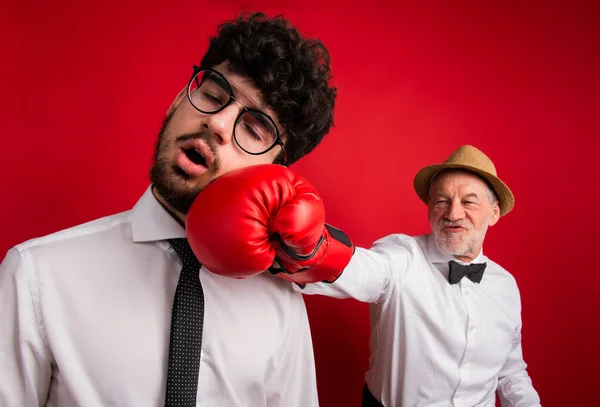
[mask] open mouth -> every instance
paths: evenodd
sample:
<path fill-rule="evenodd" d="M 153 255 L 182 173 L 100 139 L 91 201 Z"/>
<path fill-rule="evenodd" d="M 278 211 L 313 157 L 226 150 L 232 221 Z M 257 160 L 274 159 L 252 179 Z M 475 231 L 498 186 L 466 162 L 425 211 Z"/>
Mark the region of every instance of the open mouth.
<path fill-rule="evenodd" d="M 195 140 L 189 140 L 181 144 L 176 160 L 176 165 L 185 173 L 189 176 L 197 176 L 210 170 L 215 164 L 215 158 L 210 148 L 204 143 L 197 139 Z"/>
<path fill-rule="evenodd" d="M 197 151 L 193 148 L 188 148 L 183 150 L 187 158 L 192 162 L 197 165 L 201 165 L 202 166 L 207 167 L 207 163 L 205 158 Z"/>

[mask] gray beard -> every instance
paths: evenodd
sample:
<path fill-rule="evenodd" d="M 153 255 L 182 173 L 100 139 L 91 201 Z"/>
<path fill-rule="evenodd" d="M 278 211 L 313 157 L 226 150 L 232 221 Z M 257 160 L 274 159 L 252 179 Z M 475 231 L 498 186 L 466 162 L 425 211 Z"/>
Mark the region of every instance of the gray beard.
<path fill-rule="evenodd" d="M 482 229 L 478 231 L 474 229 L 472 225 L 470 230 L 471 235 L 466 238 L 462 238 L 454 237 L 449 234 L 440 233 L 436 238 L 439 247 L 448 254 L 455 256 L 459 256 L 472 257 L 476 256 L 475 250 L 481 246 L 483 242 L 488 229 L 489 221 L 491 218 L 491 214 L 486 220 Z"/>

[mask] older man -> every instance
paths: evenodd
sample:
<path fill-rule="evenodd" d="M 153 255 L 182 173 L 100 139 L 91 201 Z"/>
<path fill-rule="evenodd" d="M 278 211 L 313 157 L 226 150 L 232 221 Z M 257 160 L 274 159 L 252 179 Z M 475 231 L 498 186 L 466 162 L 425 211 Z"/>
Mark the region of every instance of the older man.
<path fill-rule="evenodd" d="M 471 146 L 462 146 L 442 164 L 425 167 L 415 176 L 414 184 L 417 194 L 427 205 L 432 233 L 417 237 L 395 234 L 379 239 L 370 250 L 358 248 L 349 265 L 333 284 L 319 283 L 295 288 L 306 294 L 321 294 L 339 298 L 351 297 L 371 304 L 371 357 L 363 397 L 363 406 L 494 406 L 497 392 L 503 406 L 528 407 L 540 405 L 540 400 L 527 373 L 521 347 L 521 307 L 519 291 L 513 275 L 483 254 L 482 247 L 487 230 L 514 207 L 514 198 L 510 190 L 497 176 L 494 165 L 484 153 Z"/>

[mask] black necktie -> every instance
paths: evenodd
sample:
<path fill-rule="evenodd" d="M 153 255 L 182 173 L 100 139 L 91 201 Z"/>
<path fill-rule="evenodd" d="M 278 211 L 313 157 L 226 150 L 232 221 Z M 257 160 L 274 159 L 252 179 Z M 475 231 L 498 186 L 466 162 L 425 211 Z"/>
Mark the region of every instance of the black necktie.
<path fill-rule="evenodd" d="M 169 242 L 181 260 L 183 266 L 176 289 L 173 303 L 171 325 L 165 406 L 171 407 L 178 406 L 185 406 L 196 407 L 196 401 L 203 329 L 204 301 L 202 286 L 199 277 L 200 264 L 193 253 L 186 238 L 169 239 Z"/>
<path fill-rule="evenodd" d="M 457 284 L 465 276 L 473 282 L 478 284 L 481 281 L 486 267 L 486 263 L 483 263 L 464 265 L 454 261 L 450 261 L 449 264 L 450 269 L 449 274 L 449 280 L 450 284 Z"/>

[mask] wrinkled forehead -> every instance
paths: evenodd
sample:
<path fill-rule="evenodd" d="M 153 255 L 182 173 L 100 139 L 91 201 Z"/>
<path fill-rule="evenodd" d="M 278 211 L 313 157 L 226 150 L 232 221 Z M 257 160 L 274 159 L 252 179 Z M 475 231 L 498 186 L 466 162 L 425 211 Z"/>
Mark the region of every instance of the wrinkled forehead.
<path fill-rule="evenodd" d="M 449 194 L 455 194 L 464 195 L 473 193 L 477 194 L 486 193 L 488 186 L 484 179 L 480 176 L 467 170 L 457 169 L 449 169 L 441 171 L 432 177 L 430 184 L 430 196 L 432 196 L 440 193 Z"/>

